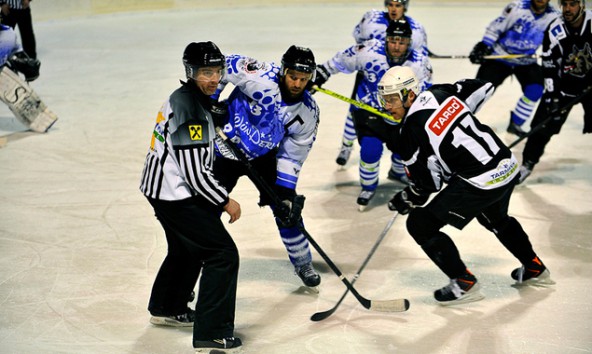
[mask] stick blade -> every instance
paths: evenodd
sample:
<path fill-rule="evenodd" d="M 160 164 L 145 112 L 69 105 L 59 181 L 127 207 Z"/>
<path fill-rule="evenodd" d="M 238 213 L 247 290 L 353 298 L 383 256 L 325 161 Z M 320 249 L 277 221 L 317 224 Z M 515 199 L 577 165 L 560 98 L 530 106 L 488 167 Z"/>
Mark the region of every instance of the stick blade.
<path fill-rule="evenodd" d="M 371 304 L 369 309 L 373 311 L 384 312 L 403 312 L 408 310 L 410 306 L 409 300 L 405 299 L 395 299 L 393 300 L 385 300 L 381 301 L 373 300 L 372 299 Z"/>
<path fill-rule="evenodd" d="M 335 311 L 335 308 L 332 309 L 327 311 L 326 311 L 314 313 L 310 318 L 310 320 L 316 322 L 321 321 L 327 318 L 332 315 Z"/>

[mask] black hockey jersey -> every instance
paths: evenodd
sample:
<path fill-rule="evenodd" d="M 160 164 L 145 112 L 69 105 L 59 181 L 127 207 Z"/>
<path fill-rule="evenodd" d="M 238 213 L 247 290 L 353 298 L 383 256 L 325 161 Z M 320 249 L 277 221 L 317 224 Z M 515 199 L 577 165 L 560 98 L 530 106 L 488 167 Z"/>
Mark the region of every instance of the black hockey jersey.
<path fill-rule="evenodd" d="M 489 127 L 479 122 L 474 114 L 493 93 L 494 89 L 490 83 L 473 79 L 459 81 L 454 84 L 435 85 L 418 96 L 409 110 L 401 126 L 398 147 L 412 185 L 422 194 L 432 193 L 440 190 L 444 184 L 454 178 L 460 178 L 477 188 L 484 190 L 490 190 L 510 183 L 518 174 L 518 162 L 513 154 Z"/>
<path fill-rule="evenodd" d="M 561 92 L 569 96 L 576 96 L 581 93 L 584 89 L 592 84 L 592 11 L 586 10 L 584 13 L 584 20 L 581 28 L 576 31 L 566 26 L 562 16 L 551 22 L 544 36 L 543 43 L 542 64 L 545 80 L 545 88 L 547 92 Z"/>

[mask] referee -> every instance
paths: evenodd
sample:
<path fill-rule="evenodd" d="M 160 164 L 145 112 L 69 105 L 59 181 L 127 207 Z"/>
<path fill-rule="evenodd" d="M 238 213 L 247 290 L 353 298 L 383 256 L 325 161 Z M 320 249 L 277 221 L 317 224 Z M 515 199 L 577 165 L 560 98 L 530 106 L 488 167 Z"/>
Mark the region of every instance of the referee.
<path fill-rule="evenodd" d="M 210 96 L 214 93 L 224 71 L 224 56 L 213 42 L 189 43 L 184 52 L 183 61 L 185 66 L 187 81 L 170 96 L 158 113 L 142 176 L 140 189 L 149 201 L 166 234 L 168 251 L 154 282 L 148 308 L 152 316 L 150 320 L 152 324 L 178 327 L 193 326 L 193 347 L 201 349 L 221 349 L 241 347 L 241 340 L 233 337 L 239 258 L 237 247 L 221 221 L 220 214 L 224 211 L 229 214 L 231 223 L 239 219 L 241 212 L 240 205 L 228 196 L 226 189 L 219 184 L 212 172 L 214 157 L 213 140 L 215 136 Z M 196 283 L 201 270 L 201 276 L 195 312 L 186 306 Z"/>

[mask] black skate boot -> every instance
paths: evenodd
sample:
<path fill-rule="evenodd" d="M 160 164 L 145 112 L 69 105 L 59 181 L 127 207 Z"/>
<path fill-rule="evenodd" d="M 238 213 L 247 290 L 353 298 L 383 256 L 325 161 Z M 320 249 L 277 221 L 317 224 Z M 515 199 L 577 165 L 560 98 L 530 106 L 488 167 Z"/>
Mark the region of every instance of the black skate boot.
<path fill-rule="evenodd" d="M 163 315 L 159 314 L 151 313 L 150 323 L 157 325 L 163 326 L 178 327 L 192 327 L 195 320 L 195 311 L 187 307 L 187 312 L 177 315 Z"/>
<path fill-rule="evenodd" d="M 296 273 L 301 279 L 305 286 L 313 288 L 319 285 L 321 281 L 320 275 L 316 272 L 312 265 L 312 263 L 308 263 L 308 264 L 295 268 Z"/>
<path fill-rule="evenodd" d="M 524 265 L 519 268 L 512 270 L 511 277 L 516 281 L 516 285 L 546 286 L 556 284 L 550 277 L 550 272 L 540 260 L 537 256 L 528 265 Z"/>
<path fill-rule="evenodd" d="M 193 341 L 193 345 L 196 353 L 240 353 L 242 350 L 242 341 L 237 337 L 229 337 L 227 338 L 219 339 L 215 339 L 207 341 Z"/>
<path fill-rule="evenodd" d="M 444 306 L 462 304 L 470 302 L 478 301 L 484 298 L 480 291 L 480 287 L 476 278 L 476 277 L 467 270 L 464 275 L 458 278 L 451 279 L 450 284 L 434 292 L 434 296 L 437 302 Z"/>
<path fill-rule="evenodd" d="M 535 163 L 532 162 L 528 160 L 524 161 L 519 170 L 520 173 L 518 183 L 516 184 L 522 184 L 527 177 L 531 174 L 534 168 L 535 164 Z"/>
<path fill-rule="evenodd" d="M 513 134 L 519 137 L 522 137 L 526 135 L 528 133 L 527 132 L 523 130 L 521 126 L 516 123 L 510 118 L 510 122 L 507 128 L 507 132 L 511 134 Z"/>
<path fill-rule="evenodd" d="M 357 203 L 359 207 L 359 211 L 364 211 L 367 206 L 368 205 L 370 200 L 374 197 L 375 193 L 376 193 L 375 190 L 368 190 L 362 189 L 357 199 Z"/>

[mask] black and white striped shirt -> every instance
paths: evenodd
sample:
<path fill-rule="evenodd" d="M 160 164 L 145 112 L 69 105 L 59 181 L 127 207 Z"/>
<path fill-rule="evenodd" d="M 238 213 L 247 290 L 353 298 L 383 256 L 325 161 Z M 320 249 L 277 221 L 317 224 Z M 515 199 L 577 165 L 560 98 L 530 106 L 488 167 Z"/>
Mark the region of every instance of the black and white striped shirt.
<path fill-rule="evenodd" d="M 187 199 L 196 196 L 202 197 L 217 207 L 223 207 L 228 201 L 228 193 L 215 178 L 212 171 L 215 156 L 213 140 L 215 136 L 211 115 L 204 107 L 209 107 L 208 98 L 192 83 L 186 83 L 172 94 L 159 111 L 142 175 L 140 189 L 145 196 L 154 199 L 171 201 Z"/>
<path fill-rule="evenodd" d="M 0 5 L 8 4 L 9 8 L 14 9 L 23 9 L 22 0 L 9 0 L 5 1 L 0 1 Z"/>

